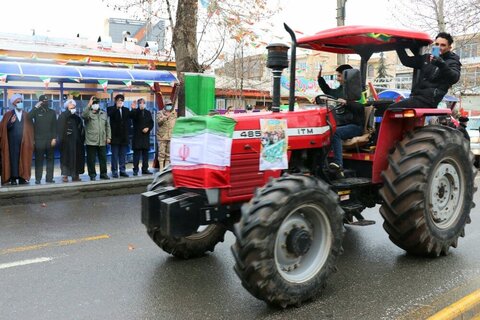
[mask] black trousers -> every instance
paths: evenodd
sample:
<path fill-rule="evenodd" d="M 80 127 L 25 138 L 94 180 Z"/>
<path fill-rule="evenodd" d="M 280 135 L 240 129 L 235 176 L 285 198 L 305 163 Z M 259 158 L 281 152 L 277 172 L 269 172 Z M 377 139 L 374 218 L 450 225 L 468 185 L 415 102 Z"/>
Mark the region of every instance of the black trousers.
<path fill-rule="evenodd" d="M 413 96 L 409 98 L 390 105 L 388 109 L 397 108 L 437 108 L 437 106 L 436 105 L 432 105 L 432 103 L 428 103 Z"/>
<path fill-rule="evenodd" d="M 139 167 L 140 155 L 142 158 L 142 172 L 144 172 L 148 171 L 148 166 L 149 150 L 147 149 L 134 149 L 133 152 L 133 169 L 134 173 L 139 171 Z"/>
<path fill-rule="evenodd" d="M 91 177 L 96 177 L 96 172 L 95 163 L 98 155 L 98 159 L 100 168 L 100 174 L 107 174 L 107 165 L 106 146 L 96 146 L 86 145 L 87 157 L 87 165 L 88 175 Z"/>
<path fill-rule="evenodd" d="M 35 157 L 35 179 L 39 181 L 42 179 L 44 158 L 46 157 L 46 181 L 53 181 L 54 161 L 54 147 L 51 146 L 51 140 L 40 140 L 35 142 L 35 151 L 34 149 Z"/>

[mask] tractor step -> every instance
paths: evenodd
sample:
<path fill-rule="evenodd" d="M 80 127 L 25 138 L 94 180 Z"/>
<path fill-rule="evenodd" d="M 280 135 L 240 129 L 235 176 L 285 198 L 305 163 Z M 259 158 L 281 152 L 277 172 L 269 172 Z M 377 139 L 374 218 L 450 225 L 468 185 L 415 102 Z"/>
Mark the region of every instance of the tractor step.
<path fill-rule="evenodd" d="M 346 210 L 346 216 L 344 220 L 344 224 L 346 224 L 356 226 L 365 226 L 372 225 L 376 223 L 374 220 L 369 220 L 365 219 L 363 215 L 361 214 L 361 210 L 359 211 L 353 211 L 347 212 Z M 351 209 L 349 208 L 347 207 L 347 209 Z M 356 219 L 356 221 L 353 220 Z"/>
<path fill-rule="evenodd" d="M 357 177 L 351 177 L 353 178 L 349 178 L 334 180 L 332 181 L 332 185 L 333 189 L 337 190 L 346 189 L 350 189 L 359 187 L 363 187 L 371 184 L 371 179 L 367 178 Z"/>
<path fill-rule="evenodd" d="M 341 206 L 344 211 L 348 213 L 355 213 L 363 211 L 365 208 L 365 206 L 359 202 L 355 201 L 347 201 L 342 203 L 341 202 Z"/>
<path fill-rule="evenodd" d="M 347 220 L 346 219 L 345 224 L 356 226 L 365 226 L 372 225 L 376 223 L 374 220 L 370 220 L 362 219 L 364 220 L 360 220 L 352 222 L 351 222 Z"/>

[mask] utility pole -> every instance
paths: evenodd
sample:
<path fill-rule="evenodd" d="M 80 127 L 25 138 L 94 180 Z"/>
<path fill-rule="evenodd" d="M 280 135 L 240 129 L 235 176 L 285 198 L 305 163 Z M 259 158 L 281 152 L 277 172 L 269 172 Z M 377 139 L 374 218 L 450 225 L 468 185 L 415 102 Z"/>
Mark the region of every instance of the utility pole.
<path fill-rule="evenodd" d="M 346 17 L 345 10 L 345 5 L 347 0 L 337 0 L 337 26 L 344 26 L 345 24 L 345 15 Z M 345 64 L 345 55 L 343 54 L 337 54 L 337 65 Z"/>

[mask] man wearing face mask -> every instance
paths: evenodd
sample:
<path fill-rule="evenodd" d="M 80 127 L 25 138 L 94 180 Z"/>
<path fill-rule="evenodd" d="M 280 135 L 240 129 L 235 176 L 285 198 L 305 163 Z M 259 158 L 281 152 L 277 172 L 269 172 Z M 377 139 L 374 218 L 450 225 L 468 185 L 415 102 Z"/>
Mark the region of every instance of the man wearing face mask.
<path fill-rule="evenodd" d="M 139 169 L 139 164 L 140 156 L 142 156 L 142 175 L 153 174 L 148 169 L 148 158 L 150 146 L 150 133 L 153 127 L 153 119 L 150 111 L 145 109 L 145 99 L 142 98 L 132 103 L 132 109 L 131 113 L 133 124 L 133 131 L 132 148 L 134 153 L 133 156 L 133 175 L 137 177 Z"/>
<path fill-rule="evenodd" d="M 100 179 L 107 180 L 111 179 L 107 176 L 106 145 L 111 143 L 111 130 L 108 118 L 107 113 L 100 109 L 98 98 L 92 96 L 87 106 L 84 110 L 82 114 L 85 124 L 85 139 L 87 158 L 87 164 L 88 174 L 91 181 L 95 181 L 96 175 L 95 160 L 98 155 L 98 159 L 100 168 Z"/>
<path fill-rule="evenodd" d="M 23 110 L 23 96 L 19 94 L 15 94 L 9 99 L 13 109 L 7 112 L 0 123 L 0 145 L 3 163 L 2 168 L 2 185 L 9 182 L 13 185 L 17 185 L 17 179 L 19 184 L 28 184 L 31 176 L 31 166 L 33 150 L 33 126 L 28 113 Z"/>
<path fill-rule="evenodd" d="M 158 150 L 158 154 L 159 170 L 162 171 L 165 167 L 169 165 L 170 161 L 170 142 L 174 125 L 176 121 L 176 114 L 173 105 L 171 101 L 166 100 L 164 109 L 158 112 L 156 116 L 156 120 L 158 127 L 157 132 Z"/>
<path fill-rule="evenodd" d="M 111 133 L 111 169 L 113 178 L 118 178 L 118 169 L 120 172 L 120 176 L 125 177 L 129 176 L 126 172 L 125 162 L 126 164 L 126 154 L 129 140 L 128 139 L 130 112 L 128 108 L 124 107 L 125 96 L 121 94 L 117 94 L 114 98 L 115 105 L 107 108 L 107 113 L 110 119 Z"/>
<path fill-rule="evenodd" d="M 84 141 L 85 139 L 83 123 L 81 118 L 76 113 L 76 102 L 72 99 L 68 99 L 64 105 L 66 110 L 58 117 L 57 130 L 60 147 L 61 159 L 60 157 L 62 180 L 64 182 L 68 182 L 68 176 L 72 176 L 72 181 L 81 181 L 79 175 L 84 173 L 85 160 Z"/>
<path fill-rule="evenodd" d="M 40 184 L 42 178 L 44 157 L 46 157 L 46 183 L 54 183 L 53 177 L 54 165 L 54 148 L 56 144 L 56 112 L 49 108 L 49 103 L 46 95 L 41 95 L 38 102 L 34 107 L 29 114 L 34 123 L 35 157 L 35 183 Z"/>

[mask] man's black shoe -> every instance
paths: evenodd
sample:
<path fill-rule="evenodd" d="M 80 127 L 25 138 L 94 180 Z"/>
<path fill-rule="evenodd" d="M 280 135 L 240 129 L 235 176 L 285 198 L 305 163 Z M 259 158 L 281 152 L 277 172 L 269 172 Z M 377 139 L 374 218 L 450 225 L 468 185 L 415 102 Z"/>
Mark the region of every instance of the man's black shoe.
<path fill-rule="evenodd" d="M 112 173 L 112 178 L 118 178 L 118 174 L 116 173 Z"/>
<path fill-rule="evenodd" d="M 100 177 L 100 179 L 105 180 L 110 180 L 110 177 L 106 174 L 101 174 Z"/>
<path fill-rule="evenodd" d="M 95 181 L 96 179 L 96 177 L 94 176 L 90 176 L 90 180 L 92 181 Z"/>
<path fill-rule="evenodd" d="M 120 172 L 120 176 L 123 177 L 129 177 L 129 175 L 128 174 L 124 172 Z"/>
<path fill-rule="evenodd" d="M 51 179 L 53 180 L 46 180 L 46 183 L 55 183 L 55 180 Z"/>
<path fill-rule="evenodd" d="M 35 184 L 38 184 L 36 185 L 41 184 L 41 181 L 39 180 L 35 180 Z"/>
<path fill-rule="evenodd" d="M 142 171 L 142 175 L 150 175 L 154 173 L 148 170 L 146 171 Z"/>
<path fill-rule="evenodd" d="M 138 176 L 138 172 L 134 171 L 133 174 L 133 176 Z"/>
<path fill-rule="evenodd" d="M 19 184 L 24 185 L 25 184 L 29 184 L 29 181 L 24 180 L 26 179 L 20 178 L 19 179 Z"/>
<path fill-rule="evenodd" d="M 13 185 L 17 185 L 17 183 L 16 179 L 12 178 L 10 180 L 10 184 Z"/>

